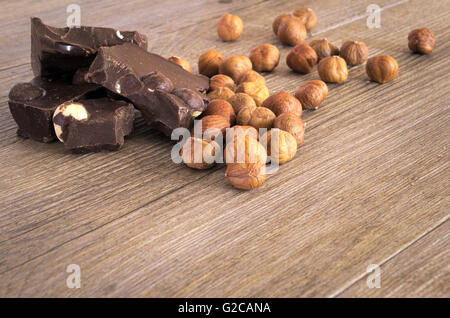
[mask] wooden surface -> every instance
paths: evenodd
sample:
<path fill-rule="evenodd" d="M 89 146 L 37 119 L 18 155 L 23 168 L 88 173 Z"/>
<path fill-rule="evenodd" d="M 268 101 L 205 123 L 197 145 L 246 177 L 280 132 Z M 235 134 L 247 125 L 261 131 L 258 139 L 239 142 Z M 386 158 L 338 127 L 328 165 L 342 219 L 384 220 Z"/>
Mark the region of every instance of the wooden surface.
<path fill-rule="evenodd" d="M 292 92 L 305 81 L 318 78 L 317 69 L 305 76 L 291 73 L 284 62 L 289 49 L 281 45 L 271 31 L 271 24 L 276 15 L 304 6 L 314 8 L 319 20 L 309 39 L 325 37 L 339 46 L 347 39 L 362 40 L 369 46 L 369 55 L 390 54 L 398 60 L 400 68 L 399 78 L 382 86 L 368 81 L 363 66 L 350 68 L 348 83 L 329 86 L 330 93 L 322 109 L 303 114 L 307 125 L 305 141 L 294 160 L 282 166 L 278 174 L 269 176 L 263 187 L 250 192 L 237 191 L 226 182 L 223 166 L 206 171 L 194 171 L 170 161 L 171 143 L 159 133 L 148 129 L 140 118 L 135 132 L 119 152 L 78 155 L 69 154 L 60 143 L 44 144 L 18 138 L 15 125 L 7 106 L 7 92 L 16 82 L 31 80 L 29 25 L 29 16 L 38 16 L 51 25 L 65 25 L 67 1 L 13 1 L 3 3 L 0 10 L 0 190 L 0 296 L 78 297 L 83 296 L 224 297 L 235 296 L 320 297 L 409 296 L 450 297 L 449 216 L 450 80 L 450 3 L 446 1 L 411 1 L 380 0 L 375 2 L 382 8 L 380 29 L 369 29 L 366 24 L 366 9 L 373 1 L 217 1 L 150 1 L 98 1 L 80 1 L 83 24 L 138 30 L 148 35 L 152 51 L 168 56 L 177 55 L 187 58 L 197 70 L 197 57 L 207 49 L 216 48 L 226 55 L 246 55 L 256 45 L 268 42 L 278 46 L 283 54 L 280 66 L 266 77 L 271 92 L 284 90 Z M 412 55 L 408 50 L 406 37 L 411 29 L 425 26 L 431 28 L 437 36 L 438 47 L 431 56 Z M 218 40 L 215 28 L 219 16 L 228 11 L 240 15 L 246 25 L 241 39 L 233 43 L 224 43 Z M 372 263 L 381 266 L 381 289 L 368 289 L 366 267 Z M 66 285 L 68 264 L 78 264 L 81 269 L 81 289 L 69 289 Z"/>

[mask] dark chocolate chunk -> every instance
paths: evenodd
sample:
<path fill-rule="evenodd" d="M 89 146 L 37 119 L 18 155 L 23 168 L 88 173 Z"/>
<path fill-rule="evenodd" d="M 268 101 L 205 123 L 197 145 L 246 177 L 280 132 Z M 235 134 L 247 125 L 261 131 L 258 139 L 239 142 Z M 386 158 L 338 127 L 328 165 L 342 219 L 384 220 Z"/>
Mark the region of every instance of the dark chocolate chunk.
<path fill-rule="evenodd" d="M 65 147 L 75 153 L 97 152 L 103 150 L 117 150 L 124 144 L 124 136 L 129 135 L 133 131 L 134 109 L 133 105 L 124 101 L 119 101 L 107 98 L 101 98 L 99 99 L 91 99 L 74 102 L 64 103 L 57 108 L 54 114 L 53 119 L 55 131 L 58 139 L 64 143 Z"/>
<path fill-rule="evenodd" d="M 202 75 L 195 75 L 158 55 L 150 53 L 135 46 L 127 44 L 100 48 L 96 57 L 90 67 L 86 77 L 88 81 L 99 84 L 116 93 L 130 100 L 142 113 L 147 122 L 170 136 L 173 129 L 180 127 L 190 128 L 194 118 L 200 114 L 206 106 L 200 101 L 205 97 L 201 94 L 209 89 L 209 79 Z M 172 93 L 172 87 L 178 92 L 178 96 Z"/>
<path fill-rule="evenodd" d="M 87 67 L 85 68 L 81 68 L 76 71 L 72 78 L 72 84 L 78 85 L 82 84 L 87 83 L 86 77 L 87 71 L 88 73 L 88 69 Z"/>
<path fill-rule="evenodd" d="M 33 17 L 31 20 L 31 58 L 32 68 L 35 76 L 54 77 L 65 75 L 71 77 L 77 69 L 84 67 L 88 67 L 93 60 L 99 48 L 103 46 L 112 46 L 125 43 L 132 43 L 146 50 L 147 48 L 147 37 L 135 31 L 119 31 L 111 28 L 93 27 L 85 26 L 70 28 L 67 27 L 61 28 L 52 27 L 44 24 L 39 18 Z"/>
<path fill-rule="evenodd" d="M 11 90 L 9 94 L 9 106 L 11 113 L 19 128 L 17 132 L 19 136 L 32 139 L 43 142 L 50 142 L 55 139 L 55 135 L 52 122 L 52 117 L 55 110 L 62 103 L 81 99 L 99 90 L 100 86 L 93 84 L 89 84 L 75 85 L 57 80 L 52 81 L 39 78 L 35 78 L 29 83 L 20 83 L 15 85 Z"/>

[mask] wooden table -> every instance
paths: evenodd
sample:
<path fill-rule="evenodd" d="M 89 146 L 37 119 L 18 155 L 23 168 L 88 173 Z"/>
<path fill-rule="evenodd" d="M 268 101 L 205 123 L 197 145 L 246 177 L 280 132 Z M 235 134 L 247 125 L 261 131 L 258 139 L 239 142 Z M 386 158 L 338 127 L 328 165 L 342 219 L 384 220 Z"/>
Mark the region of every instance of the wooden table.
<path fill-rule="evenodd" d="M 342 85 L 329 85 L 330 93 L 323 107 L 316 111 L 305 111 L 306 138 L 295 159 L 281 167 L 279 173 L 270 176 L 263 187 L 250 192 L 239 192 L 227 183 L 222 166 L 205 171 L 195 171 L 170 160 L 171 143 L 161 134 L 146 127 L 142 119 L 137 120 L 135 133 L 118 152 L 74 155 L 65 151 L 61 143 L 44 144 L 16 137 L 16 125 L 8 111 L 7 94 L 14 83 L 31 80 L 29 16 L 38 16 L 51 25 L 65 26 L 67 1 L 21 1 L 3 2 L 0 11 L 0 176 L 0 296 L 107 296 L 201 297 L 228 296 L 326 296 L 334 297 L 389 296 L 450 297 L 449 219 L 450 61 L 450 1 L 376 0 L 381 10 L 381 28 L 368 28 L 366 10 L 373 1 L 214 1 L 210 0 L 98 1 L 79 0 L 82 24 L 138 30 L 148 35 L 151 50 L 165 56 L 178 55 L 188 59 L 197 71 L 197 57 L 207 49 L 216 48 L 226 55 L 246 55 L 257 44 L 272 43 L 280 47 L 282 58 L 279 67 L 266 77 L 270 92 L 284 90 L 292 92 L 305 81 L 318 78 L 317 69 L 305 76 L 291 73 L 284 62 L 290 47 L 283 47 L 272 33 L 271 24 L 276 16 L 303 6 L 312 7 L 317 13 L 319 22 L 309 38 L 326 38 L 339 46 L 347 39 L 360 39 L 368 45 L 371 55 L 388 54 L 396 58 L 400 66 L 399 78 L 382 86 L 367 80 L 364 66 L 350 68 L 348 82 Z M 429 56 L 410 54 L 406 38 L 410 30 L 424 26 L 431 28 L 439 39 L 435 52 Z M 227 11 L 242 16 L 246 31 L 236 43 L 224 43 L 218 39 L 215 28 L 218 20 Z M 77 264 L 81 270 L 81 288 L 69 289 L 66 284 L 69 264 Z M 366 272 L 371 263 L 381 267 L 381 288 L 369 288 L 366 281 L 376 272 Z"/>

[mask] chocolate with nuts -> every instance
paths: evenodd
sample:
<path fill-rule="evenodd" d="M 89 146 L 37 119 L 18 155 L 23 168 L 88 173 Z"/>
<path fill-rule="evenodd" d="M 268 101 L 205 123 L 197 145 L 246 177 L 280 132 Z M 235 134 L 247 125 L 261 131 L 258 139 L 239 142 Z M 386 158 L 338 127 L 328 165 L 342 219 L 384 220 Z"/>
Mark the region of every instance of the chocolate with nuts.
<path fill-rule="evenodd" d="M 108 28 L 83 26 L 71 28 L 66 27 L 62 28 L 51 27 L 43 23 L 39 18 L 33 17 L 31 20 L 31 62 L 34 75 L 37 76 L 52 77 L 64 75 L 71 77 L 79 68 L 88 67 L 93 60 L 99 48 L 127 43 L 131 43 L 146 50 L 147 48 L 147 37 L 135 31 L 121 31 Z"/>
<path fill-rule="evenodd" d="M 56 135 L 60 141 L 64 143 L 65 147 L 75 153 L 97 152 L 103 150 L 117 150 L 124 144 L 124 136 L 129 135 L 133 131 L 134 109 L 133 105 L 124 101 L 113 100 L 108 98 L 101 98 L 99 99 L 91 99 L 74 102 L 64 103 L 57 108 L 53 116 L 53 121 Z"/>
<path fill-rule="evenodd" d="M 204 97 L 201 93 L 206 91 L 209 87 L 209 79 L 202 75 L 195 75 L 186 71 L 182 68 L 158 55 L 148 52 L 130 44 L 124 44 L 111 47 L 102 47 L 99 51 L 86 76 L 88 81 L 99 84 L 131 101 L 142 113 L 147 122 L 167 135 L 170 135 L 173 129 L 180 127 L 188 128 L 192 126 L 193 119 L 203 111 L 206 105 L 200 102 Z M 173 91 L 157 89 L 149 84 L 157 81 L 166 82 L 166 88 L 173 87 Z M 149 79 L 153 76 L 158 78 Z"/>
<path fill-rule="evenodd" d="M 99 90 L 100 86 L 93 84 L 88 84 L 74 85 L 58 80 L 49 81 L 38 77 L 27 83 L 20 83 L 15 85 L 11 90 L 9 94 L 9 107 L 12 115 L 18 126 L 17 134 L 22 137 L 44 142 L 50 142 L 55 139 L 55 135 L 53 127 L 52 118 L 55 109 L 62 103 L 79 100 L 89 94 Z"/>

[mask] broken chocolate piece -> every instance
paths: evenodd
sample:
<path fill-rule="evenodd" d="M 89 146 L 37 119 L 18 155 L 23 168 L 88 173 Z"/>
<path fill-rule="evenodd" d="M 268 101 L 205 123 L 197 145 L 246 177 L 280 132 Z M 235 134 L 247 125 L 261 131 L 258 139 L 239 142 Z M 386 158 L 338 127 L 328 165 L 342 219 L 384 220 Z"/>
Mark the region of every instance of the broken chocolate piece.
<path fill-rule="evenodd" d="M 124 101 L 119 101 L 107 98 L 101 98 L 99 99 L 92 99 L 75 102 L 64 103 L 57 108 L 54 114 L 53 119 L 56 135 L 60 141 L 64 143 L 65 147 L 75 153 L 97 152 L 103 150 L 117 150 L 124 144 L 124 136 L 129 135 L 133 131 L 134 109 L 133 105 Z"/>
<path fill-rule="evenodd" d="M 55 77 L 66 75 L 70 78 L 78 68 L 88 67 L 93 60 L 99 48 L 103 46 L 112 46 L 125 43 L 131 43 L 146 50 L 147 48 L 147 37 L 135 31 L 120 31 L 109 28 L 83 26 L 71 28 L 66 27 L 62 28 L 51 27 L 43 23 L 39 18 L 33 17 L 31 20 L 31 60 L 34 76 Z"/>
<path fill-rule="evenodd" d="M 86 77 L 89 82 L 99 84 L 116 93 L 121 95 L 129 100 L 142 112 L 143 116 L 149 124 L 164 132 L 166 135 L 170 135 L 173 129 L 180 127 L 190 128 L 194 118 L 200 114 L 206 107 L 201 93 L 206 92 L 209 87 L 209 79 L 202 75 L 195 75 L 160 56 L 141 49 L 131 44 L 126 44 L 109 47 L 103 47 L 99 49 L 97 56 L 91 65 Z"/>
<path fill-rule="evenodd" d="M 43 142 L 50 142 L 55 139 L 55 135 L 52 122 L 52 117 L 55 110 L 62 103 L 71 101 L 75 101 L 99 90 L 100 86 L 93 84 L 74 85 L 60 81 L 51 81 L 39 78 L 35 78 L 29 83 L 20 83 L 15 85 L 11 90 L 9 94 L 9 106 L 11 113 L 19 128 L 17 132 L 19 136 Z"/>

